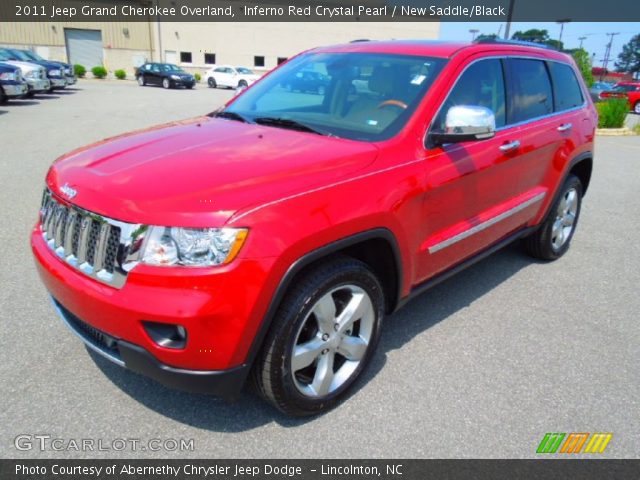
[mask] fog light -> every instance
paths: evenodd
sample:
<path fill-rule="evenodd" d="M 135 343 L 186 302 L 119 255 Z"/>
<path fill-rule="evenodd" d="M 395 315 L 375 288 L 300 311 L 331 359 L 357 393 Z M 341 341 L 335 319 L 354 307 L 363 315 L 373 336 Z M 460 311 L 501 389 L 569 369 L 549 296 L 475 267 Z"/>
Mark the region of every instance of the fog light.
<path fill-rule="evenodd" d="M 147 321 L 143 321 L 143 326 L 146 332 L 155 343 L 165 348 L 177 349 L 181 349 L 185 348 L 187 340 L 187 333 L 185 328 L 180 325 L 162 323 Z"/>

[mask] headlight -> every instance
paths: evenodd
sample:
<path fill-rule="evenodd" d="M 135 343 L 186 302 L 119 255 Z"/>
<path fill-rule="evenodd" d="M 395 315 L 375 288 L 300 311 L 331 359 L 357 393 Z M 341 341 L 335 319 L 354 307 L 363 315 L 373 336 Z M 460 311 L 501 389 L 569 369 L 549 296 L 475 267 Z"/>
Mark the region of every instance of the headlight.
<path fill-rule="evenodd" d="M 247 236 L 248 230 L 241 228 L 209 228 L 199 229 L 155 226 L 150 229 L 141 262 L 152 265 L 163 266 L 181 265 L 186 266 L 214 266 L 229 263 L 237 256 Z"/>
<path fill-rule="evenodd" d="M 27 71 L 24 75 L 25 78 L 35 78 L 37 75 L 37 71 L 35 70 L 29 70 L 31 71 Z"/>
<path fill-rule="evenodd" d="M 180 80 L 180 77 L 177 75 L 171 75 L 171 79 L 176 80 Z"/>
<path fill-rule="evenodd" d="M 6 72 L 0 74 L 0 80 L 9 81 L 16 81 L 17 79 L 17 74 L 14 72 Z"/>
<path fill-rule="evenodd" d="M 48 71 L 48 75 L 53 76 L 61 76 L 61 71 L 58 69 L 53 69 Z"/>

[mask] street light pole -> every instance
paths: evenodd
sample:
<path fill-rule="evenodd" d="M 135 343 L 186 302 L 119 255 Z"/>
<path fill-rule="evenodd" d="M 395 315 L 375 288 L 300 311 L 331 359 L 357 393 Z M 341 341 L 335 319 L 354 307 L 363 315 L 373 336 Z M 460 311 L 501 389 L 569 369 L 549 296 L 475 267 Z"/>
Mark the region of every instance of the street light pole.
<path fill-rule="evenodd" d="M 587 38 L 586 36 L 582 36 L 578 38 L 579 42 L 580 40 L 579 49 L 582 49 L 583 45 L 583 41 Z"/>

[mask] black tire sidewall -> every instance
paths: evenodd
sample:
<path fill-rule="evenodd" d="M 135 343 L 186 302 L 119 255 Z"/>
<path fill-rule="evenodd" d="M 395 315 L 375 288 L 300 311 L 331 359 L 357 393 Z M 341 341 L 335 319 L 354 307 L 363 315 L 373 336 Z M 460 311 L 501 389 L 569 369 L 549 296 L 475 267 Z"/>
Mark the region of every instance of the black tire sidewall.
<path fill-rule="evenodd" d="M 214 78 L 212 77 L 211 76 L 208 80 L 208 86 L 211 88 L 216 88 L 217 84 Z"/>
<path fill-rule="evenodd" d="M 540 237 L 543 250 L 548 254 L 549 258 L 555 259 L 560 257 L 565 254 L 569 247 L 578 225 L 581 209 L 583 190 L 580 180 L 575 175 L 569 175 L 563 185 L 560 193 L 554 202 L 543 225 Z M 555 220 L 558 207 L 567 192 L 570 188 L 575 188 L 577 192 L 577 197 L 578 204 L 575 218 L 572 230 L 569 237 L 559 249 L 555 249 L 552 244 L 552 231 Z"/>

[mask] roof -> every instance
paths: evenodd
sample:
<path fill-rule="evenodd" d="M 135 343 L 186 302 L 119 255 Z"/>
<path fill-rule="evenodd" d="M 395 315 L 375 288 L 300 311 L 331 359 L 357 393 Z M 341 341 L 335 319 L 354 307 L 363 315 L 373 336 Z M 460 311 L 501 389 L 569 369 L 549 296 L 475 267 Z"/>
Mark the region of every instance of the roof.
<path fill-rule="evenodd" d="M 537 45 L 525 45 L 521 43 L 503 42 L 478 43 L 460 42 L 450 42 L 430 40 L 396 40 L 374 41 L 359 41 L 352 43 L 322 47 L 312 50 L 318 52 L 335 52 L 386 53 L 449 58 L 462 51 L 473 53 L 496 52 L 507 53 L 534 53 L 543 54 L 549 58 L 566 59 L 566 54 Z"/>

